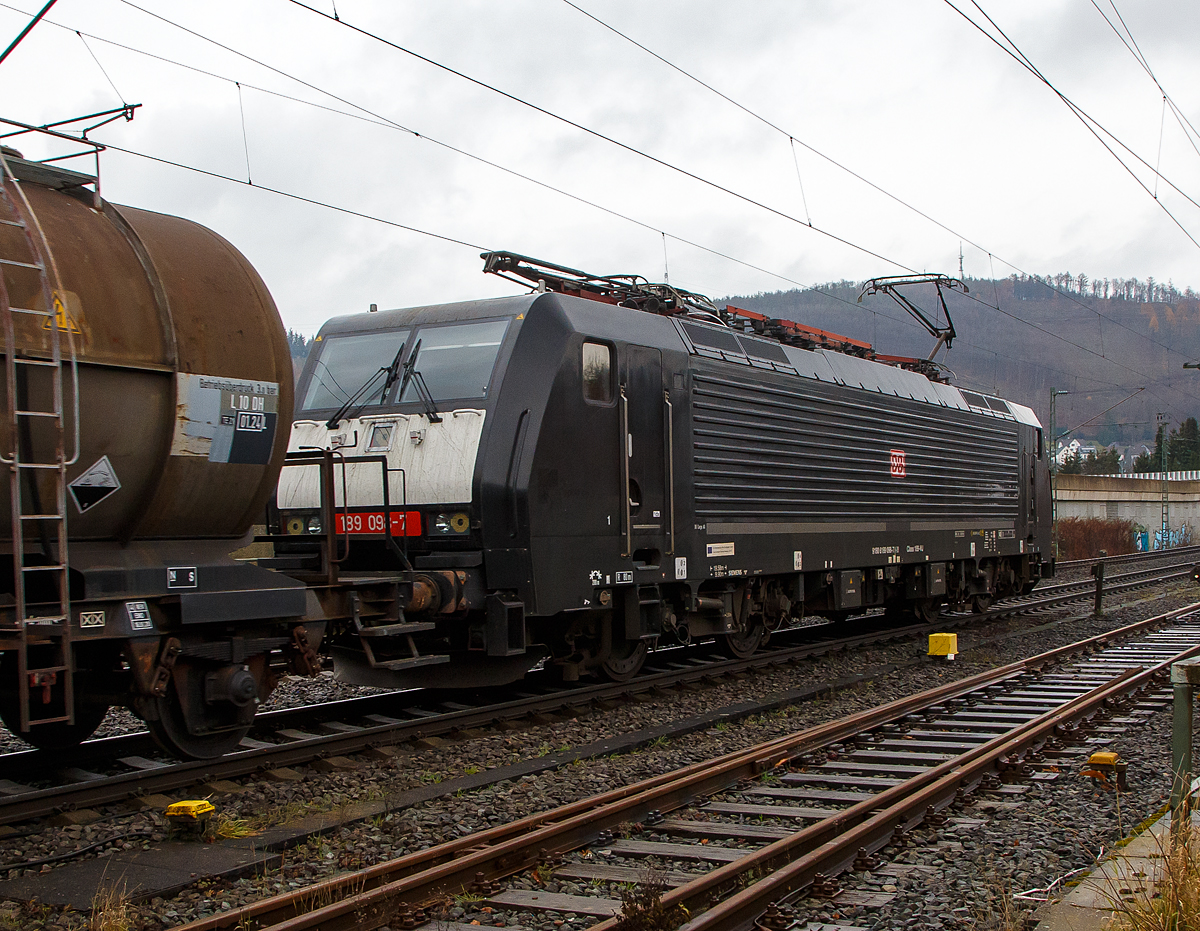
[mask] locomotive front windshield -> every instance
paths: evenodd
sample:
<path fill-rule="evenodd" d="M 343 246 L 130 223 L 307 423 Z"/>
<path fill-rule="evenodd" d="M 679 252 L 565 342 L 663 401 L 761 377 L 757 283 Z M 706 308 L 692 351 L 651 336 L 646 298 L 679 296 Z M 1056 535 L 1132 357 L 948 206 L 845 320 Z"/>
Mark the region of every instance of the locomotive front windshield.
<path fill-rule="evenodd" d="M 415 384 L 411 378 L 402 398 L 396 398 L 402 379 L 397 378 L 385 397 L 382 390 L 386 380 L 383 370 L 392 364 L 398 351 L 403 347 L 402 362 L 413 363 L 413 351 L 420 345 L 412 370 L 421 375 L 434 401 L 481 399 L 487 396 L 497 357 L 508 326 L 506 319 L 418 327 L 415 331 L 408 329 L 328 336 L 322 342 L 302 406 L 302 410 L 322 410 L 340 407 L 366 384 L 375 381 L 355 404 L 365 407 L 415 402 L 419 400 Z"/>
<path fill-rule="evenodd" d="M 305 411 L 337 408 L 344 404 L 377 374 L 376 389 L 363 394 L 358 401 L 366 406 L 379 405 L 383 400 L 381 391 L 384 379 L 379 370 L 390 365 L 397 352 L 406 341 L 410 331 L 399 330 L 328 337 L 322 342 L 312 377 L 302 407 Z"/>

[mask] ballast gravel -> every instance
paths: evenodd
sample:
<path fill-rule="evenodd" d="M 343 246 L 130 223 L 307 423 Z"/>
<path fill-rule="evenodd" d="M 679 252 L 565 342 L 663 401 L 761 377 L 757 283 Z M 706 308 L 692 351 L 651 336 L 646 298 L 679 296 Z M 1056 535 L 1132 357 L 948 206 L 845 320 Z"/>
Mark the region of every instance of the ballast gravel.
<path fill-rule="evenodd" d="M 1077 611 L 1003 620 L 958 631 L 960 655 L 954 664 L 912 664 L 836 694 L 622 755 L 588 760 L 553 771 L 434 800 L 341 827 L 283 852 L 282 866 L 250 879 L 199 882 L 177 896 L 129 905 L 131 931 L 157 931 L 398 856 L 871 707 L 1193 602 L 1194 586 L 1177 584 L 1132 596 L 1103 618 L 1081 617 Z M 1024 913 L 1036 902 L 1012 901 L 1012 893 L 1048 886 L 1070 871 L 1091 863 L 1097 853 L 1161 806 L 1169 769 L 1169 710 L 1112 746 L 1130 761 L 1130 789 L 1117 816 L 1115 799 L 1082 783 L 1074 758 L 1059 779 L 1031 787 L 1015 808 L 962 816 L 986 819 L 986 827 L 969 831 L 953 823 L 936 830 L 941 846 L 883 853 L 887 861 L 924 869 L 843 877 L 843 884 L 896 896 L 875 909 L 804 899 L 799 912 L 809 920 L 871 928 L 1001 927 L 1005 908 Z M 303 781 L 243 780 L 243 791 L 214 799 L 225 822 L 256 830 L 318 811 L 338 811 L 355 802 L 381 799 L 405 790 L 698 715 L 745 699 L 863 673 L 892 663 L 909 664 L 922 659 L 927 644 L 914 638 L 755 673 L 567 719 L 405 751 L 389 761 L 362 761 L 354 772 L 321 773 L 305 768 Z M 82 827 L 43 828 L 22 836 L 0 836 L 0 876 L 14 877 L 27 870 L 4 866 L 40 860 L 113 836 L 115 840 L 83 856 L 110 855 L 122 845 L 148 843 L 164 835 L 158 812 L 114 813 L 104 821 Z M 582 924 L 567 917 L 485 910 L 467 898 L 447 903 L 449 921 L 549 930 Z M 89 915 L 0 902 L 0 929 L 85 929 Z M 560 891 L 587 895 L 592 885 L 549 879 Z"/>

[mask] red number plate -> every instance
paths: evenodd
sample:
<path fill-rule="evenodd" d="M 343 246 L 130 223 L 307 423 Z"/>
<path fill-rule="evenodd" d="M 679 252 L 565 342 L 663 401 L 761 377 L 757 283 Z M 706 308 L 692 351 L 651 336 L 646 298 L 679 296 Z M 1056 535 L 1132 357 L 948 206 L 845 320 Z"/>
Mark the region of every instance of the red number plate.
<path fill-rule="evenodd" d="M 335 514 L 335 531 L 338 535 L 355 534 L 385 535 L 387 525 L 384 512 L 360 512 L 342 513 Z M 390 512 L 391 536 L 419 536 L 421 532 L 421 524 L 420 511 Z"/>

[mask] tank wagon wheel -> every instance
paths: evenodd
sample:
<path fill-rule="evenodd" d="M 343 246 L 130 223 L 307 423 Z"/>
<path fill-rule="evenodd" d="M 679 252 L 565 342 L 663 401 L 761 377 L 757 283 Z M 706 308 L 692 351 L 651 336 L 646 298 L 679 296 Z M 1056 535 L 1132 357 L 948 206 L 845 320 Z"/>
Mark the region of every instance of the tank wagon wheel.
<path fill-rule="evenodd" d="M 146 722 L 151 736 L 167 752 L 184 759 L 212 759 L 234 751 L 249 731 L 260 692 L 260 676 L 255 674 L 252 666 L 229 666 L 215 670 L 180 658 L 175 665 L 165 695 L 148 699 Z"/>
<path fill-rule="evenodd" d="M 92 736 L 104 719 L 109 709 L 108 705 L 79 700 L 75 703 L 75 724 L 53 723 L 36 725 L 27 732 L 20 732 L 19 727 L 20 716 L 16 692 L 5 691 L 0 697 L 0 718 L 13 734 L 40 750 L 51 751 L 67 750 L 75 747 Z"/>
<path fill-rule="evenodd" d="M 13 734 L 38 749 L 50 751 L 58 751 L 73 748 L 91 736 L 103 721 L 109 709 L 109 704 L 89 697 L 86 674 L 76 673 L 74 681 L 75 699 L 75 724 L 55 723 L 35 725 L 27 732 L 20 731 L 19 699 L 15 688 L 9 688 L 7 683 L 15 683 L 17 672 L 15 654 L 6 654 L 0 664 L 0 680 L 5 684 L 0 689 L 0 719 Z"/>
<path fill-rule="evenodd" d="M 615 682 L 623 682 L 632 679 L 641 669 L 648 653 L 648 646 L 645 640 L 625 640 L 614 644 L 608 658 L 601 663 L 601 670 L 606 677 Z"/>
<path fill-rule="evenodd" d="M 913 612 L 918 619 L 924 622 L 931 623 L 936 621 L 940 617 L 941 611 L 941 603 L 934 599 L 931 598 L 927 599 L 922 599 L 913 603 Z"/>
<path fill-rule="evenodd" d="M 731 658 L 738 659 L 746 659 L 758 650 L 764 639 L 765 629 L 760 619 L 751 620 L 750 626 L 744 631 L 734 632 L 718 636 L 717 643 L 722 653 Z"/>

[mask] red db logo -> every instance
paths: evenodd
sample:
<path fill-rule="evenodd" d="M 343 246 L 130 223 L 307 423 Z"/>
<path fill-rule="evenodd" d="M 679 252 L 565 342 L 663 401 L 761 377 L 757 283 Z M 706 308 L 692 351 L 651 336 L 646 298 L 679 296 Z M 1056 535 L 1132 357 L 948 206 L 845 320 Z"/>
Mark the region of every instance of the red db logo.
<path fill-rule="evenodd" d="M 890 472 L 893 477 L 905 477 L 906 473 L 905 452 L 902 450 L 891 449 L 890 452 Z"/>

